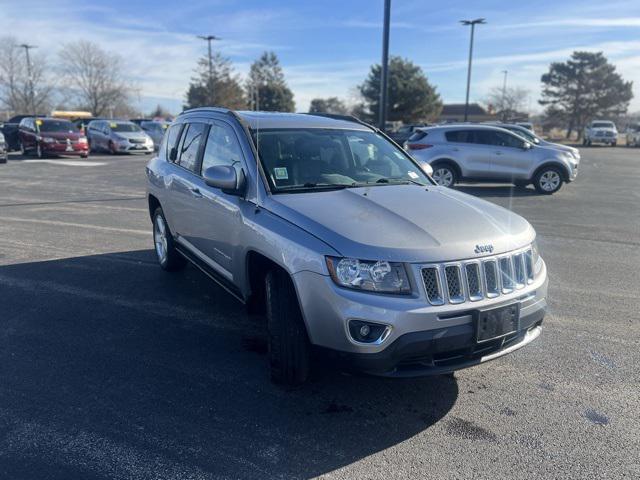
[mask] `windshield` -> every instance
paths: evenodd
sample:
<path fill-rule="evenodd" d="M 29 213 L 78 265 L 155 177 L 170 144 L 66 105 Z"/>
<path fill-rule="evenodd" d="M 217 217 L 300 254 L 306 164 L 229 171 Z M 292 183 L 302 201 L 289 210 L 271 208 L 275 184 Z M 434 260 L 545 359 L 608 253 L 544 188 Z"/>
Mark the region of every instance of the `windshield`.
<path fill-rule="evenodd" d="M 74 132 L 77 130 L 74 126 L 70 121 L 62 120 L 37 120 L 40 132 Z"/>
<path fill-rule="evenodd" d="M 519 136 L 532 143 L 539 143 L 539 140 L 534 134 L 523 127 L 524 128 L 509 128 L 507 129 Z"/>
<path fill-rule="evenodd" d="M 160 122 L 144 122 L 140 125 L 147 130 L 156 132 L 161 133 L 167 128 L 169 124 L 168 123 Z"/>
<path fill-rule="evenodd" d="M 110 126 L 112 131 L 117 132 L 141 132 L 142 130 L 138 125 L 131 123 L 111 123 Z"/>
<path fill-rule="evenodd" d="M 592 128 L 614 128 L 614 127 L 613 123 L 609 122 L 595 122 L 592 124 Z"/>
<path fill-rule="evenodd" d="M 273 191 L 305 190 L 327 188 L 342 188 L 399 183 L 417 183 L 423 185 L 431 185 L 430 180 L 406 154 L 375 132 L 329 129 L 269 129 L 252 132 L 263 167 Z"/>

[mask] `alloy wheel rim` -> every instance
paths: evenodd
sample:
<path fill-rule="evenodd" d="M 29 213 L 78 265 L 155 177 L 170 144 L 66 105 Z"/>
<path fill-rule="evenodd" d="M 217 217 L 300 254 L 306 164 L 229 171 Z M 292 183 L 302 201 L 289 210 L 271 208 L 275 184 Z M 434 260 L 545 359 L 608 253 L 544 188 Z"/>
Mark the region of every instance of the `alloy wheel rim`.
<path fill-rule="evenodd" d="M 547 171 L 542 174 L 540 178 L 540 185 L 543 190 L 548 191 L 552 191 L 558 188 L 560 181 L 560 177 L 558 173 L 554 171 Z"/>
<path fill-rule="evenodd" d="M 447 187 L 451 186 L 453 180 L 453 176 L 452 172 L 448 169 L 444 168 L 437 168 L 433 174 L 433 178 L 436 182 L 439 185 Z"/>
<path fill-rule="evenodd" d="M 154 227 L 154 240 L 156 253 L 160 262 L 160 263 L 164 263 L 166 259 L 167 253 L 167 244 L 166 227 L 164 221 L 161 216 L 157 216 Z"/>

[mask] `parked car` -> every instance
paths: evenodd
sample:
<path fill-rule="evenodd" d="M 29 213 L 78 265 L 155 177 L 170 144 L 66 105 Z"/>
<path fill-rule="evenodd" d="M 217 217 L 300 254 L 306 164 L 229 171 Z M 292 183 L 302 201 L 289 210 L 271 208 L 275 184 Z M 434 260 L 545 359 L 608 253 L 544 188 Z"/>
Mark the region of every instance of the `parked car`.
<path fill-rule="evenodd" d="M 27 117 L 22 119 L 19 125 L 19 134 L 20 150 L 23 156 L 31 153 L 35 154 L 39 159 L 49 155 L 78 155 L 83 158 L 87 158 L 89 153 L 87 138 L 77 130 L 71 122 L 64 119 Z"/>
<path fill-rule="evenodd" d="M 594 143 L 600 143 L 616 147 L 618 134 L 615 124 L 610 121 L 594 120 L 584 129 L 583 140 L 583 145 L 591 146 Z"/>
<path fill-rule="evenodd" d="M 162 140 L 164 134 L 166 130 L 170 124 L 170 122 L 152 121 L 144 121 L 140 123 L 140 127 L 151 137 L 154 143 L 154 149 L 157 151 Z"/>
<path fill-rule="evenodd" d="M 492 123 L 491 125 L 508 130 L 520 136 L 531 143 L 536 145 L 553 148 L 559 150 L 569 152 L 573 155 L 575 159 L 579 161 L 581 157 L 579 149 L 566 145 L 550 142 L 538 136 L 532 131 L 518 124 L 514 124 Z"/>
<path fill-rule="evenodd" d="M 99 151 L 108 152 L 112 154 L 121 153 L 153 153 L 154 149 L 154 143 L 150 136 L 146 133 L 137 125 L 129 121 L 97 120 L 89 123 L 87 127 L 87 133 L 90 145 L 92 151 Z"/>
<path fill-rule="evenodd" d="M 0 132 L 0 163 L 7 163 L 8 159 L 8 148 L 6 143 L 5 138 L 2 132 Z"/>
<path fill-rule="evenodd" d="M 86 118 L 79 118 L 72 120 L 72 122 L 76 127 L 79 131 L 86 135 L 88 125 L 91 121 L 98 120 L 102 120 L 102 118 L 100 117 L 92 117 L 88 118 L 84 117 Z"/>
<path fill-rule="evenodd" d="M 309 375 L 312 348 L 323 351 L 341 362 L 369 373 L 397 377 L 448 373 L 499 357 L 532 342 L 540 333 L 546 306 L 547 277 L 545 264 L 539 255 L 532 226 L 520 216 L 494 204 L 438 185 L 422 172 L 414 159 L 375 129 L 353 118 L 261 112 L 236 112 L 218 108 L 200 108 L 183 112 L 169 128 L 157 155 L 147 164 L 147 193 L 157 260 L 165 271 L 181 269 L 189 260 L 253 311 L 266 316 L 272 381 L 290 384 L 302 383 Z"/>
<path fill-rule="evenodd" d="M 427 124 L 411 124 L 409 125 L 404 125 L 400 127 L 395 131 L 389 132 L 388 136 L 398 144 L 402 146 L 417 129 L 428 126 Z"/>
<path fill-rule="evenodd" d="M 557 192 L 563 184 L 575 180 L 578 172 L 579 160 L 570 152 L 533 144 L 505 129 L 487 125 L 473 125 L 463 124 L 425 128 L 415 133 L 408 142 L 407 149 L 417 160 L 431 164 L 434 172 L 433 177 L 439 185 L 450 187 L 460 180 L 509 182 L 519 186 L 525 186 L 532 183 L 539 193 L 550 194 Z"/>
<path fill-rule="evenodd" d="M 20 122 L 25 118 L 32 117 L 32 115 L 17 115 L 12 117 L 6 122 L 2 125 L 2 132 L 4 135 L 7 146 L 8 151 L 16 151 L 20 149 L 19 126 Z M 41 115 L 36 117 L 42 118 Z"/>
<path fill-rule="evenodd" d="M 625 138 L 626 136 L 626 145 L 629 147 L 636 147 L 640 146 L 640 124 L 631 124 L 627 126 L 626 133 Z"/>
<path fill-rule="evenodd" d="M 532 132 L 534 132 L 534 128 L 533 123 L 529 122 L 518 122 L 515 124 L 522 127 Z"/>

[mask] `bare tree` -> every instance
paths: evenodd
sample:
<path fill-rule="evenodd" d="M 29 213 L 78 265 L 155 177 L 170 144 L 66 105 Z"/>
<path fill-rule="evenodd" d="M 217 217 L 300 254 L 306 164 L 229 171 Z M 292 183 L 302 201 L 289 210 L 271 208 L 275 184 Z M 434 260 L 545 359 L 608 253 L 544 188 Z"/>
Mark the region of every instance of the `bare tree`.
<path fill-rule="evenodd" d="M 0 42 L 0 102 L 7 109 L 15 113 L 45 113 L 51 108 L 52 96 L 54 85 L 51 79 L 47 77 L 47 64 L 43 54 L 33 52 L 30 57 L 30 65 L 27 64 L 27 58 L 23 49 L 15 37 L 1 37 Z"/>
<path fill-rule="evenodd" d="M 528 100 L 530 91 L 521 87 L 514 86 L 505 89 L 502 87 L 492 87 L 485 100 L 486 104 L 493 107 L 502 120 L 506 121 L 510 118 L 517 116 L 524 108 Z"/>
<path fill-rule="evenodd" d="M 82 40 L 65 45 L 60 52 L 61 68 L 63 77 L 68 81 L 70 89 L 75 92 L 80 107 L 88 109 L 96 116 L 105 116 L 112 113 L 116 108 L 128 103 L 135 90 L 125 78 L 123 72 L 123 60 L 121 56 L 107 52 L 94 43 Z"/>

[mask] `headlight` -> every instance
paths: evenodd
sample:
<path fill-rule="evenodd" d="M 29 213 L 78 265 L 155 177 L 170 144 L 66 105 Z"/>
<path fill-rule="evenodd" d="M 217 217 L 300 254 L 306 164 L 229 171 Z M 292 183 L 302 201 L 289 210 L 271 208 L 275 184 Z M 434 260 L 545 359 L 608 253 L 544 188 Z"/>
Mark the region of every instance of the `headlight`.
<path fill-rule="evenodd" d="M 48 143 L 54 143 L 55 141 L 55 139 L 51 137 L 43 137 L 42 140 L 43 142 Z"/>
<path fill-rule="evenodd" d="M 405 268 L 402 263 L 383 261 L 369 261 L 347 258 L 326 257 L 328 269 L 333 280 L 337 285 L 348 288 L 384 293 L 407 294 L 411 292 L 411 288 Z"/>
<path fill-rule="evenodd" d="M 532 259 L 534 270 L 534 274 L 538 274 L 540 270 L 541 266 L 541 260 L 539 248 L 536 240 L 534 240 L 531 245 L 532 251 Z"/>

